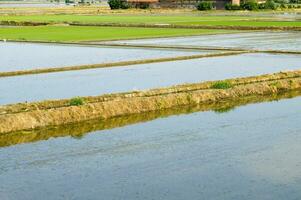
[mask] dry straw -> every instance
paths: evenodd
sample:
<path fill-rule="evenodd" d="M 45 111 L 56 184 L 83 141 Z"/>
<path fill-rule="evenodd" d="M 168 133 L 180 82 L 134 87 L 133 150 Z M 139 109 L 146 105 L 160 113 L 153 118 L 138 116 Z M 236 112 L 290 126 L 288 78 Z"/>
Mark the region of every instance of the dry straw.
<path fill-rule="evenodd" d="M 25 104 L 19 104 L 4 106 L 0 107 L 0 133 L 32 129 L 48 126 L 52 126 L 73 123 L 100 118 L 105 119 L 132 114 L 136 114 L 189 105 L 195 105 L 199 104 L 204 105 L 222 101 L 232 101 L 250 96 L 261 96 L 280 93 L 284 91 L 301 90 L 301 70 L 296 71 L 283 72 L 252 77 L 232 79 L 220 81 L 181 85 L 171 87 L 138 92 L 134 92 L 115 94 L 104 95 L 96 97 L 82 97 L 84 103 L 79 105 L 70 105 L 70 99 L 54 101 L 49 101 Z"/>

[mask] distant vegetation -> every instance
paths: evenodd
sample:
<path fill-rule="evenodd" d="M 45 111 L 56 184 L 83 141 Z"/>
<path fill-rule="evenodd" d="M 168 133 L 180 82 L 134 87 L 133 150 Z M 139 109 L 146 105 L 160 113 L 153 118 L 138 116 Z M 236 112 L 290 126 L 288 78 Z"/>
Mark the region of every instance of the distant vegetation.
<path fill-rule="evenodd" d="M 115 14 L 109 15 L 61 15 L 21 15 L 1 16 L 1 21 L 22 21 L 45 22 L 54 22 L 56 23 L 73 22 L 75 21 L 83 24 L 88 23 L 105 23 L 130 24 L 162 24 L 185 25 L 189 25 L 191 26 L 196 25 L 219 26 L 254 26 L 258 27 L 263 26 L 275 26 L 279 27 L 284 26 L 294 26 L 292 27 L 301 26 L 301 21 L 287 21 L 279 20 L 276 18 L 257 15 L 251 16 L 208 16 L 204 15 L 200 16 L 194 15 L 146 15 L 141 15 L 128 14 L 127 16 Z"/>
<path fill-rule="evenodd" d="M 264 3 L 259 3 L 255 0 L 248 0 L 246 1 L 241 3 L 241 5 L 232 4 L 230 3 L 226 4 L 225 9 L 228 10 L 251 10 L 249 11 L 256 10 L 264 10 L 264 9 L 268 10 L 287 9 L 299 9 L 301 8 L 301 4 L 297 4 L 300 3 L 301 3 L 301 0 L 268 0 Z"/>
<path fill-rule="evenodd" d="M 126 1 L 122 0 L 108 0 L 108 3 L 111 9 L 128 9 L 130 6 Z"/>
<path fill-rule="evenodd" d="M 203 11 L 208 10 L 212 10 L 214 7 L 214 3 L 215 2 L 211 1 L 204 0 L 200 2 L 197 4 L 197 9 Z"/>

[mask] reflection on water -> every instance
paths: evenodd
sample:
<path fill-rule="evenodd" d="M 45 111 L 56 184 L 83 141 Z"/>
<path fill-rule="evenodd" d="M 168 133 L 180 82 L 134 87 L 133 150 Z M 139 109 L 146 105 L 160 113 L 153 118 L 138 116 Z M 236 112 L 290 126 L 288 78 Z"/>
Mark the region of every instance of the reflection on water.
<path fill-rule="evenodd" d="M 148 39 L 135 40 L 125 41 L 116 41 L 116 43 L 137 44 L 153 44 L 168 45 L 189 46 L 228 47 L 242 48 L 246 49 L 273 50 L 280 50 L 301 51 L 301 35 L 299 31 L 293 32 L 273 32 L 268 31 L 264 32 L 253 32 L 230 34 L 223 34 L 207 36 L 199 36 L 176 38 Z"/>
<path fill-rule="evenodd" d="M 272 182 L 284 184 L 295 184 L 300 179 L 301 171 L 300 155 L 301 149 L 300 143 L 296 142 L 294 138 L 289 138 L 284 135 L 279 142 L 274 146 L 268 149 L 264 149 L 259 152 L 254 152 L 245 157 L 246 169 L 255 175 L 267 179 Z M 291 134 L 299 135 L 301 130 L 300 129 L 296 131 L 287 130 Z M 291 147 L 288 149 L 288 145 Z"/>
<path fill-rule="evenodd" d="M 240 199 L 247 200 L 261 199 L 276 200 L 292 200 L 301 199 L 301 159 L 299 155 L 301 140 L 301 99 L 300 92 L 267 98 L 267 102 L 255 103 L 261 100 L 255 98 L 235 103 L 223 103 L 205 108 L 199 107 L 174 111 L 146 114 L 141 118 L 137 116 L 113 119 L 109 122 L 88 123 L 84 125 L 60 127 L 28 133 L 29 140 L 24 139 L 25 144 L 13 145 L 6 143 L 0 150 L 0 200 L 31 200 L 35 199 L 52 200 L 75 199 L 73 200 L 92 199 L 118 200 L 122 199 L 141 200 L 161 199 L 168 200 L 197 200 L 201 199 L 226 200 Z M 252 103 L 230 110 L 236 105 L 243 105 L 247 103 Z M 194 112 L 209 109 L 217 111 Z M 39 142 L 25 143 L 41 139 Z M 77 138 L 66 137 L 70 134 Z M 96 134 L 84 134 L 92 131 Z M 18 136 L 12 136 L 12 140 Z"/>
<path fill-rule="evenodd" d="M 45 100 L 71 98 L 75 96 L 92 96 L 110 93 L 126 92 L 136 90 L 142 90 L 169 86 L 186 83 L 197 83 L 205 81 L 219 80 L 242 77 L 274 73 L 289 70 L 299 70 L 301 67 L 301 56 L 294 55 L 252 54 L 244 54 L 222 57 L 208 58 L 169 62 L 138 65 L 120 67 L 63 72 L 0 78 L 0 105 L 24 102 L 29 102 Z"/>
<path fill-rule="evenodd" d="M 45 7 L 63 7 L 67 6 L 66 4 L 50 3 L 21 3 L 23 2 L 19 3 L 16 2 L 12 3 L 0 3 L 0 8 L 37 8 L 42 7 L 40 8 Z"/>
<path fill-rule="evenodd" d="M 95 64 L 116 62 L 134 60 L 161 58 L 202 54 L 210 53 L 210 51 L 184 51 L 161 49 L 121 48 L 98 47 L 71 45 L 47 44 L 25 43 L 4 42 L 0 42 L 0 52 L 1 56 L 0 65 L 0 71 L 3 72 L 24 70 L 59 67 L 76 65 Z"/>
<path fill-rule="evenodd" d="M 211 110 L 217 113 L 225 113 L 234 110 L 236 107 L 248 104 L 261 102 L 268 101 L 276 101 L 281 99 L 292 98 L 301 95 L 301 91 L 294 91 L 272 96 L 256 97 L 249 97 L 241 99 L 234 101 L 227 101 L 202 105 L 188 106 L 183 107 L 150 112 L 140 114 L 136 114 L 125 116 L 113 118 L 106 120 L 99 120 L 99 119 L 78 123 L 53 127 L 44 128 L 31 131 L 22 131 L 0 135 L 0 147 L 2 147 L 19 144 L 39 141 L 43 140 L 47 140 L 51 138 L 71 136 L 71 137 L 80 139 L 86 134 L 97 131 L 121 127 L 132 124 L 144 122 L 154 120 L 154 119 L 167 117 L 172 115 L 187 114 L 202 111 L 206 111 Z"/>

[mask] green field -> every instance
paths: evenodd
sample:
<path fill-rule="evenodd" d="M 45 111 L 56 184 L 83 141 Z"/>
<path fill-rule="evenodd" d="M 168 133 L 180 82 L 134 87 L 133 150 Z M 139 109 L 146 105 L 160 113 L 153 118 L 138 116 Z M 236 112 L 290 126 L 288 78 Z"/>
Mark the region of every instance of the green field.
<path fill-rule="evenodd" d="M 136 24 L 164 24 L 187 25 L 209 25 L 214 26 L 218 25 L 229 26 L 295 26 L 301 26 L 301 21 L 287 21 L 280 18 L 276 18 L 259 16 L 218 16 L 184 15 L 89 15 L 35 15 L 30 16 L 0 16 L 0 21 L 23 21 L 46 22 L 56 22 L 60 23 L 65 22 L 97 23 L 105 23 Z"/>
<path fill-rule="evenodd" d="M 200 29 L 184 29 L 162 28 L 135 28 L 113 27 L 102 27 L 80 26 L 37 26 L 33 27 L 16 27 L 0 28 L 0 39 L 22 40 L 35 41 L 54 41 L 69 42 L 74 41 L 109 40 L 126 39 L 159 37 L 178 36 L 198 35 L 205 34 L 213 34 L 233 32 L 229 30 L 222 30 Z"/>

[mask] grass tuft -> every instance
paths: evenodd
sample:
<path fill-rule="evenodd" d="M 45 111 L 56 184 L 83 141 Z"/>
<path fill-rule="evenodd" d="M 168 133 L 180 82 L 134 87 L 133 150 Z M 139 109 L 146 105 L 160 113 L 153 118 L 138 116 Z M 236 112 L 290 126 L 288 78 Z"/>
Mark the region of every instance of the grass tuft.
<path fill-rule="evenodd" d="M 79 97 L 75 97 L 75 98 L 70 99 L 70 106 L 79 106 L 84 104 L 85 103 L 83 98 Z"/>
<path fill-rule="evenodd" d="M 219 81 L 214 83 L 213 83 L 211 87 L 213 89 L 228 89 L 233 87 L 233 86 L 230 82 L 226 81 Z"/>

